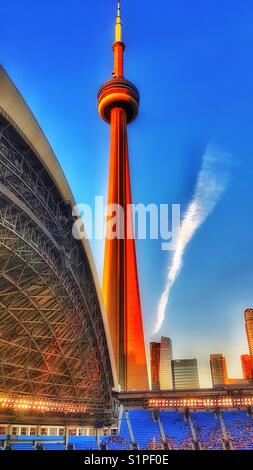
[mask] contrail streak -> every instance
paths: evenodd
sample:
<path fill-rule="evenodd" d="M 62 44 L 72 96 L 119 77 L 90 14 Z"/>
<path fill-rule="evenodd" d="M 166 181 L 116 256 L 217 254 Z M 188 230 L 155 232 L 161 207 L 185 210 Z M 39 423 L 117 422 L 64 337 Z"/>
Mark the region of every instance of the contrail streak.
<path fill-rule="evenodd" d="M 168 304 L 170 292 L 173 285 L 182 268 L 185 249 L 197 230 L 203 223 L 214 209 L 227 187 L 229 179 L 228 174 L 224 166 L 227 160 L 227 156 L 210 145 L 203 156 L 202 166 L 198 175 L 192 200 L 189 204 L 184 215 L 176 242 L 175 249 L 170 263 L 168 269 L 166 284 L 158 305 L 157 314 L 157 319 L 154 330 L 154 334 L 159 331 L 165 318 L 166 310 Z"/>

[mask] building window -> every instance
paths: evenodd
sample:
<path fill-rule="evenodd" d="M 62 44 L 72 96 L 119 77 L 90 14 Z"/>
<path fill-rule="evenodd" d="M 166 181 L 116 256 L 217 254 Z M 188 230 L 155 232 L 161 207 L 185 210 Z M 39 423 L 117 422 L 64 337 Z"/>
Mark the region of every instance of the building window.
<path fill-rule="evenodd" d="M 57 428 L 50 428 L 49 433 L 50 436 L 57 436 Z"/>
<path fill-rule="evenodd" d="M 0 426 L 0 435 L 4 435 L 7 434 L 7 427 L 4 427 Z"/>
<path fill-rule="evenodd" d="M 59 428 L 59 436 L 64 436 L 65 434 L 65 429 L 63 428 Z"/>
<path fill-rule="evenodd" d="M 112 428 L 114 429 L 111 429 L 111 434 L 112 436 L 116 436 L 118 434 L 118 430 L 116 428 Z"/>
<path fill-rule="evenodd" d="M 78 433 L 79 436 L 87 436 L 88 435 L 87 430 L 86 428 L 79 428 Z"/>
<path fill-rule="evenodd" d="M 76 436 L 77 434 L 77 429 L 76 428 L 73 428 L 69 429 L 69 435 L 72 436 Z"/>
<path fill-rule="evenodd" d="M 30 428 L 30 436 L 34 436 L 37 435 L 37 428 L 33 427 L 34 428 Z"/>
<path fill-rule="evenodd" d="M 48 434 L 48 428 L 41 428 L 41 435 L 43 436 L 47 436 Z"/>
<path fill-rule="evenodd" d="M 89 436 L 95 436 L 96 434 L 96 432 L 94 428 L 90 428 L 89 431 Z"/>
<path fill-rule="evenodd" d="M 26 436 L 28 433 L 28 431 L 27 433 L 28 429 L 24 427 L 21 427 L 21 434 L 22 436 Z"/>
<path fill-rule="evenodd" d="M 12 430 L 12 435 L 18 435 L 19 429 L 18 427 L 13 427 Z"/>

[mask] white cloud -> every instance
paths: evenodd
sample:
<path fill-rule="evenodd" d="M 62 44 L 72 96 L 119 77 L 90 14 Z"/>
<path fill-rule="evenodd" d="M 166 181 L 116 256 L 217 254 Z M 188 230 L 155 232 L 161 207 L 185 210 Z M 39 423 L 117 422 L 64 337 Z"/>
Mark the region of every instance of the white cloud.
<path fill-rule="evenodd" d="M 160 299 L 157 310 L 157 318 L 154 330 L 154 333 L 158 333 L 164 321 L 170 293 L 173 285 L 182 268 L 184 252 L 188 244 L 198 229 L 212 212 L 226 189 L 228 184 L 229 177 L 226 169 L 227 155 L 219 151 L 212 145 L 210 145 L 203 156 L 202 166 L 198 175 L 192 200 L 187 207 L 181 224 L 181 228 L 176 241 L 175 250 L 172 255 L 171 261 L 168 268 L 166 283 L 165 287 Z"/>

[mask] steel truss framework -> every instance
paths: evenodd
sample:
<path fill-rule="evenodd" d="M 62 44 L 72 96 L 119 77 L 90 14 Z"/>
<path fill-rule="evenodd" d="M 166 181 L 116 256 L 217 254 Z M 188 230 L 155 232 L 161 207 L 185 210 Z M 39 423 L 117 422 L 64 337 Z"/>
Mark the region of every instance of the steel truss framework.
<path fill-rule="evenodd" d="M 102 412 L 111 408 L 112 395 L 112 373 L 106 337 L 95 287 L 87 258 L 81 243 L 73 238 L 72 233 L 73 220 L 70 209 L 64 201 L 47 171 L 31 147 L 9 121 L 0 112 L 0 393 L 14 394 L 28 396 L 38 396 L 48 399 L 83 404 L 87 407 L 87 411 Z"/>

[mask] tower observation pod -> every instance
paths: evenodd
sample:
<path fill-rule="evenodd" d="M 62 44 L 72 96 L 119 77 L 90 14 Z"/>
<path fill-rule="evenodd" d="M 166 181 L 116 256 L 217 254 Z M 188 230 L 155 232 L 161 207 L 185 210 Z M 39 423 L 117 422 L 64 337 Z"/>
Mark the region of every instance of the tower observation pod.
<path fill-rule="evenodd" d="M 102 288 L 111 337 L 119 383 L 122 390 L 149 390 L 140 296 L 132 216 L 128 208 L 132 204 L 129 163 L 127 132 L 127 125 L 135 119 L 138 113 L 140 97 L 137 88 L 129 81 L 124 78 L 124 65 L 123 61 L 125 45 L 122 39 L 122 28 L 120 2 L 118 2 L 118 9 L 115 30 L 115 40 L 113 44 L 114 62 L 113 78 L 105 83 L 100 89 L 98 95 L 98 108 L 99 114 L 103 120 L 110 124 L 111 133 L 110 138 L 110 160 L 108 198 L 108 205 L 120 205 L 124 212 L 124 220 L 120 220 L 121 227 L 120 231 L 121 237 L 106 237 L 105 246 L 103 280 Z"/>

